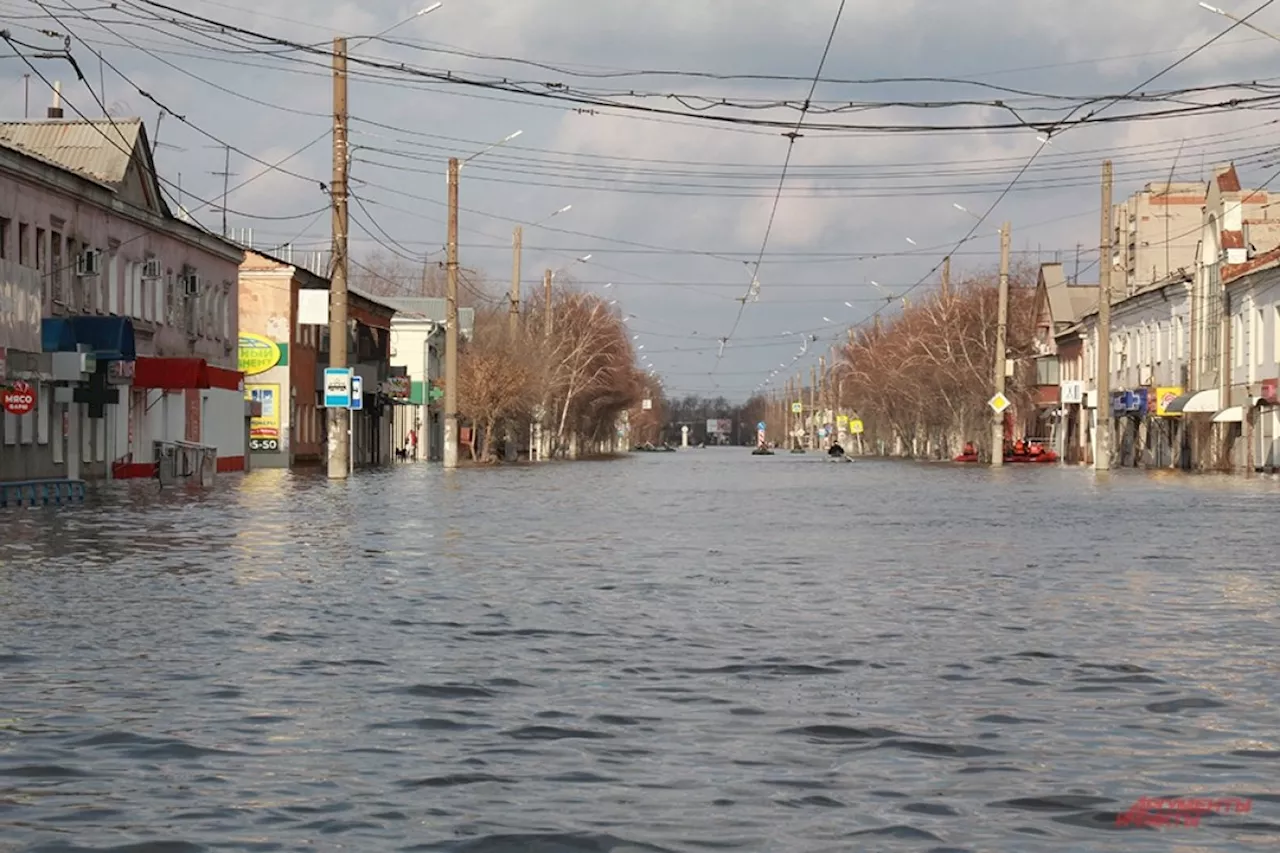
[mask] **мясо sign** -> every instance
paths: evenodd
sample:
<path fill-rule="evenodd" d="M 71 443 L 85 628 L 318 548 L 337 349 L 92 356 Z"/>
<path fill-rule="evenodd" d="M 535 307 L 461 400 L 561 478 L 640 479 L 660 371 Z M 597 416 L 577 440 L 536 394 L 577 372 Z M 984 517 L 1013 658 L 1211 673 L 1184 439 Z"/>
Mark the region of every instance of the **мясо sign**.
<path fill-rule="evenodd" d="M 239 338 L 238 369 L 247 376 L 251 376 L 262 373 L 276 366 L 281 361 L 281 350 L 278 344 L 265 336 L 247 333 L 242 333 Z"/>

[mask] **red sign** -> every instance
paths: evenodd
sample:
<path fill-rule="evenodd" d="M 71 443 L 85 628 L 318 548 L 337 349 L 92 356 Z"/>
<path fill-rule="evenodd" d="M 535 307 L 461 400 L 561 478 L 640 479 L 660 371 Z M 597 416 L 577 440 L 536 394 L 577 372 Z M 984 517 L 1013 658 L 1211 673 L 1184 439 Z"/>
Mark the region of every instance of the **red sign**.
<path fill-rule="evenodd" d="M 17 381 L 11 386 L 3 391 L 3 407 L 6 412 L 16 415 L 26 415 L 35 409 L 36 401 L 35 390 L 27 383 L 23 381 Z"/>

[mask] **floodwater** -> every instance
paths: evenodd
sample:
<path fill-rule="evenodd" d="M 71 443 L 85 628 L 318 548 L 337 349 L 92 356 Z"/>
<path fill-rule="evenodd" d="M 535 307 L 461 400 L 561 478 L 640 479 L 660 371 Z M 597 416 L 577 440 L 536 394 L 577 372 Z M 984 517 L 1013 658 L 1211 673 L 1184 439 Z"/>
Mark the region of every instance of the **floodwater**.
<path fill-rule="evenodd" d="M 0 526 L 0 851 L 467 851 L 473 853 L 788 851 L 1139 851 L 1274 850 L 1280 843 L 1280 562 L 1274 553 L 1280 483 L 1120 472 L 1099 483 L 1090 471 L 860 462 L 835 466 L 819 456 L 752 458 L 747 449 L 703 449 L 606 462 L 453 473 L 408 464 L 341 483 L 272 471 L 226 479 L 208 494 L 141 483 L 111 486 L 84 507 L 7 513 Z M 1142 796 L 1248 797 L 1250 814 L 1206 816 L 1198 827 L 1123 829 L 1115 818 Z"/>

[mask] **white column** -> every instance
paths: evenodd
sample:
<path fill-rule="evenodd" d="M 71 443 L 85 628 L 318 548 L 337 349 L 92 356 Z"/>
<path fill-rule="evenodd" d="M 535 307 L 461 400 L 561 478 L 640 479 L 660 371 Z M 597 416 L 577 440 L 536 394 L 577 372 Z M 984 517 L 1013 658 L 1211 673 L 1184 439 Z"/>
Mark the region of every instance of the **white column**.
<path fill-rule="evenodd" d="M 82 404 L 74 403 L 68 403 L 67 411 L 68 434 L 66 440 L 67 444 L 65 457 L 68 479 L 81 479 L 81 451 L 82 447 L 81 434 L 82 413 L 81 408 Z"/>

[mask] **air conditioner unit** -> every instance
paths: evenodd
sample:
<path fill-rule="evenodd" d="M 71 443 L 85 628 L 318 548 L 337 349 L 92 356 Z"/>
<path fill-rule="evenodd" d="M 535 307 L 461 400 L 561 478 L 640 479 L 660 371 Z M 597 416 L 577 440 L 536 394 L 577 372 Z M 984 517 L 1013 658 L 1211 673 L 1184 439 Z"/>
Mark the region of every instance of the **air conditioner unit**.
<path fill-rule="evenodd" d="M 142 276 L 144 280 L 156 280 L 162 277 L 161 265 L 159 259 L 155 258 L 149 258 L 145 260 Z"/>
<path fill-rule="evenodd" d="M 200 292 L 200 286 L 201 282 L 198 276 L 192 273 L 183 275 L 180 279 L 184 295 L 190 297 L 198 296 Z"/>
<path fill-rule="evenodd" d="M 101 271 L 101 266 L 100 259 L 101 254 L 99 250 L 87 250 L 77 255 L 76 260 L 76 275 L 80 277 L 87 277 L 98 276 Z"/>

